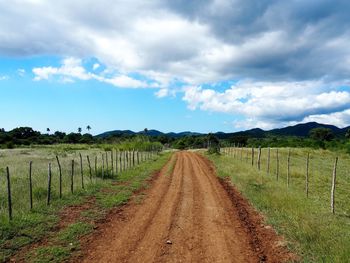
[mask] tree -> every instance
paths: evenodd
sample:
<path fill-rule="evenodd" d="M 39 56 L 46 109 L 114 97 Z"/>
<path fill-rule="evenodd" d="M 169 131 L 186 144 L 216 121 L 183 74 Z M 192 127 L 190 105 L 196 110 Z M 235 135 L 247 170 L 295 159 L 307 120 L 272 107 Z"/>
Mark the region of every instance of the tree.
<path fill-rule="evenodd" d="M 216 136 L 211 133 L 209 133 L 207 138 L 208 142 L 208 152 L 211 154 L 216 153 L 214 154 L 219 154 L 220 152 L 220 144 L 219 140 Z"/>
<path fill-rule="evenodd" d="M 91 129 L 91 126 L 89 124 L 86 128 L 88 131 L 88 133 Z"/>
<path fill-rule="evenodd" d="M 145 128 L 144 131 L 145 134 L 149 133 L 148 132 L 148 128 Z"/>
<path fill-rule="evenodd" d="M 315 128 L 311 130 L 310 129 L 309 135 L 312 139 L 323 142 L 326 141 L 330 141 L 334 138 L 334 134 L 332 130 L 328 128 Z"/>
<path fill-rule="evenodd" d="M 50 128 L 48 128 L 46 129 L 47 133 L 50 133 Z"/>
<path fill-rule="evenodd" d="M 80 126 L 78 129 L 78 133 L 80 133 L 81 135 L 82 129 Z"/>

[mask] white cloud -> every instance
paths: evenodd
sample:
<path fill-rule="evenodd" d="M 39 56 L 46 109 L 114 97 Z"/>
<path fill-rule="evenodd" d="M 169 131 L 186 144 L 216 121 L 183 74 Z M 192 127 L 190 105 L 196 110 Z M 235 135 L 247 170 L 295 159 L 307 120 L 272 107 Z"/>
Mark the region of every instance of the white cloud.
<path fill-rule="evenodd" d="M 4 76 L 0 75 L 0 81 L 4 80 L 8 80 L 10 78 L 8 76 L 4 75 L 2 75 Z"/>
<path fill-rule="evenodd" d="M 343 116 L 337 113 L 348 109 L 350 104 L 350 93 L 346 91 L 337 91 L 320 81 L 292 82 L 262 82 L 242 81 L 223 92 L 218 92 L 212 89 L 203 89 L 202 87 L 194 86 L 185 88 L 183 99 L 191 110 L 199 109 L 207 111 L 227 113 L 235 115 L 242 115 L 247 118 L 243 121 L 236 121 L 234 124 L 236 128 L 250 128 L 254 127 L 269 128 L 280 126 L 298 121 L 304 121 L 308 119 L 325 119 L 328 115 L 330 122 L 339 123 L 336 118 L 344 120 Z M 347 119 L 347 124 L 350 124 L 350 119 Z"/>
<path fill-rule="evenodd" d="M 169 89 L 161 89 L 159 90 L 155 93 L 156 97 L 161 98 L 165 97 L 169 95 Z"/>
<path fill-rule="evenodd" d="M 344 111 L 327 114 L 313 115 L 308 116 L 301 122 L 308 122 L 312 121 L 326 124 L 330 124 L 335 125 L 339 127 L 345 127 L 349 126 L 350 122 L 350 109 L 348 109 Z"/>
<path fill-rule="evenodd" d="M 150 84 L 144 81 L 138 80 L 130 77 L 126 75 L 115 74 L 111 77 L 106 77 L 102 74 L 106 73 L 104 72 L 100 75 L 89 72 L 84 68 L 82 60 L 77 58 L 70 57 L 63 60 L 60 67 L 50 67 L 33 68 L 34 77 L 34 81 L 47 80 L 51 77 L 59 77 L 62 82 L 66 83 L 70 83 L 76 80 L 89 80 L 93 79 L 97 80 L 101 82 L 107 83 L 117 87 L 126 88 L 156 88 L 159 86 L 155 83 Z"/>
<path fill-rule="evenodd" d="M 191 109 L 195 109 L 244 115 L 247 119 L 245 123 L 235 122 L 236 126 L 243 125 L 267 127 L 308 119 L 325 119 L 327 115 L 335 121 L 346 123 L 346 114 L 339 114 L 348 108 L 349 92 L 336 91 L 333 87 L 349 85 L 350 67 L 350 18 L 345 11 L 350 9 L 350 1 L 262 1 L 242 0 L 189 1 L 181 0 L 120 1 L 102 0 L 51 1 L 39 0 L 0 1 L 0 55 L 22 57 L 48 55 L 67 57 L 60 66 L 35 67 L 33 72 L 37 81 L 57 77 L 63 82 L 71 82 L 77 80 L 96 80 L 119 87 L 138 88 L 157 88 L 156 97 L 170 96 L 179 91 L 176 81 L 187 84 L 183 98 Z M 213 89 L 198 88 L 203 84 L 220 82 L 226 80 L 242 81 L 224 92 Z M 82 58 L 96 58 L 99 62 L 92 65 L 92 72 L 87 71 L 82 64 Z M 146 81 L 131 77 L 136 73 L 143 76 Z M 103 72 L 95 71 L 103 65 Z"/>
<path fill-rule="evenodd" d="M 62 76 L 65 78 L 74 78 L 82 80 L 87 80 L 92 78 L 91 74 L 87 73 L 85 69 L 82 65 L 82 60 L 80 59 L 70 57 L 63 60 L 62 65 L 61 67 L 51 67 L 33 68 L 33 72 L 35 76 L 34 80 L 38 81 L 41 80 L 46 80 L 55 75 Z"/>
<path fill-rule="evenodd" d="M 17 72 L 20 77 L 24 77 L 26 73 L 26 70 L 24 69 L 18 69 Z"/>

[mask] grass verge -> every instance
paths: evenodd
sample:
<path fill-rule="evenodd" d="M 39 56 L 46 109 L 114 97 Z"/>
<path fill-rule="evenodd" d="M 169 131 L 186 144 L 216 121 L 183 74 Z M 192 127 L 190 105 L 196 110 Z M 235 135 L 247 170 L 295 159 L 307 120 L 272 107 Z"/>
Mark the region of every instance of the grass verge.
<path fill-rule="evenodd" d="M 331 214 L 329 207 L 325 205 L 323 198 L 318 198 L 317 191 L 311 198 L 306 198 L 304 189 L 299 187 L 291 187 L 287 189 L 284 182 L 277 181 L 273 175 L 268 176 L 265 172 L 259 172 L 257 168 L 246 162 L 228 156 L 218 155 L 209 155 L 208 158 L 214 162 L 219 177 L 229 177 L 232 182 L 243 195 L 249 199 L 253 206 L 265 216 L 267 223 L 272 225 L 275 229 L 287 239 L 289 248 L 301 256 L 303 262 L 350 262 L 350 217 L 343 213 Z M 337 198 L 346 198 L 346 195 L 341 195 Z M 322 182 L 323 178 L 313 178 Z"/>
<path fill-rule="evenodd" d="M 1 233 L 0 246 L 0 260 L 4 262 L 6 261 L 24 246 L 46 239 L 42 244 L 25 252 L 25 262 L 61 262 L 69 258 L 72 253 L 79 251 L 80 245 L 79 238 L 93 231 L 94 224 L 106 215 L 110 209 L 125 203 L 130 199 L 133 193 L 147 186 L 147 180 L 155 171 L 160 170 L 169 159 L 172 154 L 168 153 L 159 155 L 159 158 L 145 162 L 134 168 L 126 171 L 120 174 L 114 179 L 109 179 L 97 182 L 95 185 L 90 185 L 83 191 L 78 191 L 73 195 L 65 197 L 62 200 L 56 201 L 49 207 L 42 205 L 29 212 L 24 216 L 16 218 L 12 221 L 6 222 L 0 226 Z M 95 197 L 94 205 L 80 212 L 76 219 L 63 228 L 59 228 L 58 224 L 60 220 L 60 212 L 65 210 L 68 206 L 78 206 L 83 205 L 86 200 L 91 197 Z"/>

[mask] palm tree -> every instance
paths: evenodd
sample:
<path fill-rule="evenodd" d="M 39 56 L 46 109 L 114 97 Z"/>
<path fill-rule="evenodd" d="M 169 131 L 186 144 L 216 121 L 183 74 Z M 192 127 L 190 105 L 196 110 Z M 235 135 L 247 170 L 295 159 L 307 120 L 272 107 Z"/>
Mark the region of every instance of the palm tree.
<path fill-rule="evenodd" d="M 49 135 L 50 132 L 50 128 L 47 128 L 46 130 Z"/>
<path fill-rule="evenodd" d="M 88 131 L 88 133 L 91 129 L 91 126 L 89 124 L 86 128 Z"/>
<path fill-rule="evenodd" d="M 78 129 L 78 133 L 81 133 L 82 132 L 82 128 L 80 126 Z"/>
<path fill-rule="evenodd" d="M 144 131 L 145 134 L 149 133 L 148 132 L 148 128 L 145 128 Z"/>

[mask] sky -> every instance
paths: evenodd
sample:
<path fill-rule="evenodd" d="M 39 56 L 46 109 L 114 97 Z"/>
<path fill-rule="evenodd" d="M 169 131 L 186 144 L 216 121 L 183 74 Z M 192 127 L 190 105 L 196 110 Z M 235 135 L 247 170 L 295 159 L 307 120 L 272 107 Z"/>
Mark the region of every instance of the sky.
<path fill-rule="evenodd" d="M 50 1 L 46 0 L 0 0 L 0 128 L 7 130 L 22 126 L 29 126 L 44 133 L 48 127 L 52 131 L 76 132 L 79 126 L 86 130 L 87 125 L 92 127 L 91 133 L 96 134 L 109 130 L 124 129 L 139 131 L 145 128 L 163 131 L 230 132 L 255 128 L 269 129 L 313 121 L 345 127 L 350 125 L 350 18 L 350 0 L 195 0 L 191 1 L 179 0 L 73 0 Z"/>

